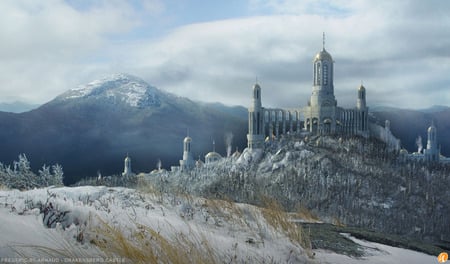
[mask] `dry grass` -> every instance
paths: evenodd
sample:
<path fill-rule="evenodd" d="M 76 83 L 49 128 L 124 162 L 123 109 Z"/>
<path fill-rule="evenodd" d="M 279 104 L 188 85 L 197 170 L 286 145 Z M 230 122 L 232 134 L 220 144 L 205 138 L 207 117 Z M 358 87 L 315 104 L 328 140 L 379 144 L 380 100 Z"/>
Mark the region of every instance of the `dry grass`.
<path fill-rule="evenodd" d="M 57 248 L 47 246 L 33 245 L 14 245 L 10 246 L 17 256 L 24 259 L 51 259 L 61 261 L 65 259 L 70 259 L 72 263 L 85 263 L 84 259 L 91 259 L 93 256 L 103 258 L 107 256 L 102 251 L 94 249 L 87 251 L 82 248 L 75 246 L 71 245 L 68 241 L 63 240 L 59 240 L 55 242 L 59 245 Z"/>
<path fill-rule="evenodd" d="M 213 218 L 216 225 L 220 225 L 220 222 L 224 220 L 225 221 L 231 224 L 240 225 L 246 225 L 244 218 L 243 211 L 238 207 L 236 203 L 230 201 L 224 200 L 208 199 L 204 199 L 202 205 L 203 208 L 207 209 L 210 217 Z"/>
<path fill-rule="evenodd" d="M 312 249 L 311 242 L 309 234 L 306 233 L 301 226 L 291 221 L 287 213 L 279 202 L 273 199 L 267 197 L 263 197 L 262 201 L 264 205 L 264 208 L 262 208 L 262 214 L 268 224 L 269 224 L 275 229 L 285 234 L 291 241 L 299 244 L 306 252 L 311 258 L 312 254 Z"/>
<path fill-rule="evenodd" d="M 295 217 L 299 219 L 302 219 L 309 222 L 315 222 L 320 221 L 320 219 L 317 215 L 313 213 L 307 208 L 303 205 L 299 204 L 296 208 Z"/>
<path fill-rule="evenodd" d="M 197 263 L 201 264 L 214 263 L 219 263 L 217 256 L 205 237 L 195 234 L 190 230 L 189 234 L 173 232 L 176 234 L 174 238 L 165 238 L 158 232 L 147 226 L 138 225 L 138 231 L 127 236 L 123 230 L 115 228 L 104 222 L 101 227 L 96 230 L 96 239 L 91 240 L 91 243 L 99 247 L 107 256 L 124 258 L 132 263 L 170 263 L 174 264 L 183 263 Z"/>
<path fill-rule="evenodd" d="M 345 227 L 345 224 L 343 222 L 342 223 L 338 217 L 333 217 L 332 222 L 333 225 L 340 227 Z"/>

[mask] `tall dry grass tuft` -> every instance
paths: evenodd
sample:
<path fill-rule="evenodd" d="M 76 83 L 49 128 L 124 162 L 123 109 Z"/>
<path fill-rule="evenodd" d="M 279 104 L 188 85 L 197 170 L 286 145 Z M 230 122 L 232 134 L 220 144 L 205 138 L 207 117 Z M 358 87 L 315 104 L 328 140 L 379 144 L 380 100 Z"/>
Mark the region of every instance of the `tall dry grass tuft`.
<path fill-rule="evenodd" d="M 209 217 L 213 218 L 216 225 L 220 225 L 220 221 L 225 221 L 232 224 L 237 225 L 246 225 L 244 218 L 243 212 L 236 203 L 228 200 L 204 199 L 202 206 L 203 208 L 207 209 L 209 213 Z"/>
<path fill-rule="evenodd" d="M 172 263 L 170 264 L 193 263 L 205 264 L 212 263 L 219 263 L 219 256 L 217 256 L 205 237 L 195 234 L 190 230 L 188 234 L 174 232 L 176 235 L 172 238 L 165 238 L 158 232 L 147 226 L 138 225 L 138 231 L 130 234 L 126 235 L 124 231 L 113 227 L 103 221 L 101 227 L 96 230 L 95 239 L 91 240 L 91 243 L 97 245 L 107 256 L 124 258 L 132 263 Z"/>
<path fill-rule="evenodd" d="M 332 220 L 332 224 L 339 227 L 345 227 L 345 224 L 337 217 L 333 217 Z"/>
<path fill-rule="evenodd" d="M 93 255 L 100 258 L 104 258 L 107 256 L 101 251 L 96 249 L 92 249 L 86 250 L 84 248 L 76 246 L 75 247 L 65 240 L 55 240 L 55 244 L 58 244 L 58 248 L 54 247 L 35 245 L 14 245 L 10 246 L 13 251 L 21 258 L 26 259 L 34 258 L 39 259 L 53 259 L 57 260 L 70 259 L 72 263 L 85 263 L 84 259 L 89 259 L 93 257 Z"/>
<path fill-rule="evenodd" d="M 294 214 L 296 218 L 305 220 L 306 221 L 311 222 L 315 222 L 320 221 L 320 218 L 303 205 L 302 204 L 298 204 L 300 205 L 296 206 L 296 210 Z"/>
<path fill-rule="evenodd" d="M 263 216 L 268 224 L 269 224 L 275 229 L 279 231 L 284 233 L 291 241 L 299 244 L 306 252 L 308 256 L 312 257 L 312 247 L 310 237 L 308 233 L 304 231 L 302 227 L 291 221 L 288 214 L 284 209 L 282 205 L 276 200 L 272 198 L 266 197 L 262 197 L 261 200 L 264 206 L 261 211 Z"/>

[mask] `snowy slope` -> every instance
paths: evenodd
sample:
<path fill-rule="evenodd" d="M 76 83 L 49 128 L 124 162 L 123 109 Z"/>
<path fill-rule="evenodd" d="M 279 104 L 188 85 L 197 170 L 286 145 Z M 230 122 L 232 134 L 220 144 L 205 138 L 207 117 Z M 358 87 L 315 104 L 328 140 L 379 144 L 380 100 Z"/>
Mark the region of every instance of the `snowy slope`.
<path fill-rule="evenodd" d="M 24 192 L 14 191 L 0 191 L 0 231 L 2 235 L 0 241 L 0 257 L 25 257 L 29 258 L 46 257 L 99 257 L 111 256 L 110 252 L 101 252 L 92 241 L 102 241 L 101 236 L 110 241 L 107 235 L 97 232 L 104 228 L 104 223 L 118 230 L 133 242 L 135 234 L 144 229 L 151 230 L 169 241 L 179 241 L 180 237 L 185 238 L 200 248 L 205 247 L 206 242 L 213 251 L 217 259 L 234 258 L 237 262 L 249 260 L 254 261 L 273 260 L 277 262 L 304 263 L 309 262 L 305 252 L 297 243 L 293 242 L 281 231 L 274 228 L 264 220 L 258 208 L 247 205 L 205 200 L 191 197 L 161 196 L 142 193 L 132 189 L 99 187 L 82 187 L 72 188 L 64 187 L 32 190 Z M 49 209 L 49 203 L 56 212 L 50 216 L 40 212 L 40 208 Z M 57 212 L 67 212 L 56 225 L 51 220 L 56 218 Z M 152 241 L 155 235 L 150 235 L 143 240 Z M 49 224 L 55 228 L 45 228 L 43 222 Z M 42 246 L 52 249 L 43 251 Z M 236 216 L 233 212 L 239 212 Z"/>
<path fill-rule="evenodd" d="M 71 100 L 91 97 L 89 98 L 103 99 L 115 102 L 122 102 L 133 107 L 157 106 L 161 103 L 159 97 L 161 92 L 156 88 L 149 85 L 144 81 L 137 77 L 125 74 L 114 74 L 101 79 L 93 81 L 85 85 L 81 85 L 73 89 L 72 89 L 58 97 L 59 100 Z"/>
<path fill-rule="evenodd" d="M 110 246 L 116 245 L 113 240 L 118 239 L 110 234 L 102 233 L 106 225 L 114 229 L 107 229 L 112 234 L 117 230 L 132 243 L 137 242 L 156 243 L 160 235 L 180 248 L 187 243 L 198 246 L 199 250 L 211 249 L 204 254 L 211 254 L 217 262 L 250 263 L 398 263 L 435 263 L 436 257 L 411 251 L 363 241 L 351 238 L 368 250 L 365 257 L 357 259 L 320 250 L 316 250 L 314 259 L 307 257 L 307 252 L 294 242 L 280 228 L 274 228 L 261 213 L 261 210 L 253 206 L 184 196 L 170 196 L 151 193 L 145 193 L 126 188 L 84 187 L 71 188 L 70 187 L 38 189 L 22 192 L 12 190 L 0 191 L 0 257 L 5 258 L 14 258 L 37 262 L 43 258 L 60 261 L 69 259 L 81 258 L 88 262 L 97 257 L 121 262 L 130 260 L 116 251 L 101 250 L 96 246 L 102 241 Z M 47 225 L 56 214 L 51 215 L 42 213 L 39 208 L 48 208 L 50 202 L 55 212 L 68 212 L 53 228 L 44 227 L 44 221 Z M 141 235 L 142 239 L 136 239 L 136 234 Z M 193 260 L 186 259 L 185 264 Z"/>

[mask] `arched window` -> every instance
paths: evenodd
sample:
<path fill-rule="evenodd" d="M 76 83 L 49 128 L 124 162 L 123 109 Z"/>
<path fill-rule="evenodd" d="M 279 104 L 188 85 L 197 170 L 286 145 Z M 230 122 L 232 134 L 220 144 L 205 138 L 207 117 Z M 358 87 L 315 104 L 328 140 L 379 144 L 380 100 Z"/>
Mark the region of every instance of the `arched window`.
<path fill-rule="evenodd" d="M 316 83 L 318 85 L 322 84 L 321 83 L 321 77 L 322 73 L 321 68 L 321 64 L 319 61 L 316 66 L 317 68 Z"/>

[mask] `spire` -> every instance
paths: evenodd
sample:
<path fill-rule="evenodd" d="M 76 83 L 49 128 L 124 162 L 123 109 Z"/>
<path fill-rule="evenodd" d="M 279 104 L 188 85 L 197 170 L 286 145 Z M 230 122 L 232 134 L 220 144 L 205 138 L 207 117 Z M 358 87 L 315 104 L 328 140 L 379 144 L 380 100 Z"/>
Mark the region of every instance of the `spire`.
<path fill-rule="evenodd" d="M 325 50 L 325 32 L 323 32 L 323 50 Z"/>
<path fill-rule="evenodd" d="M 215 140 L 213 140 L 213 152 L 215 152 Z"/>

